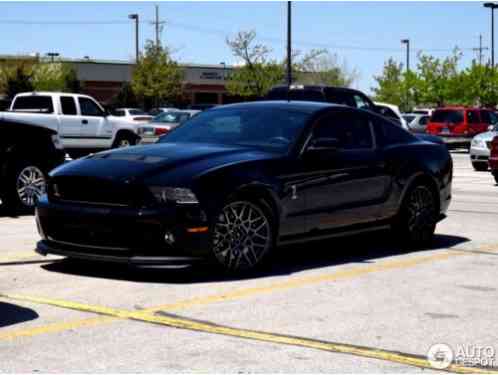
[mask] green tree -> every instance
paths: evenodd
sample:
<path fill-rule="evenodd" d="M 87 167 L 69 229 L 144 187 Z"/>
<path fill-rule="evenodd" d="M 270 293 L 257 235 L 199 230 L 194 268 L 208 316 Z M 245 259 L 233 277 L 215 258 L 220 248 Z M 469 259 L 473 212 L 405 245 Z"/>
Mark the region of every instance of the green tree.
<path fill-rule="evenodd" d="M 146 44 L 144 54 L 140 56 L 139 61 L 134 71 L 131 84 L 133 91 L 141 100 L 158 105 L 165 101 L 174 102 L 181 94 L 184 72 L 172 58 L 168 48 L 155 44 L 149 40 Z"/>
<path fill-rule="evenodd" d="M 32 74 L 31 69 L 27 65 L 20 61 L 15 67 L 11 68 L 4 68 L 3 73 L 5 76 L 5 87 L 4 91 L 8 99 L 11 100 L 19 93 L 33 91 L 32 79 Z"/>
<path fill-rule="evenodd" d="M 475 61 L 473 61 L 470 67 L 469 67 L 460 73 L 459 82 L 462 88 L 462 104 L 471 105 L 475 105 L 493 107 L 498 103 L 498 93 L 496 88 L 498 87 L 498 77 L 497 70 L 490 67 L 490 65 L 483 65 L 479 64 Z"/>
<path fill-rule="evenodd" d="M 282 82 L 284 75 L 284 70 L 282 64 L 268 58 L 272 50 L 261 44 L 254 44 L 256 36 L 255 31 L 240 31 L 234 39 L 227 39 L 226 42 L 231 50 L 233 55 L 242 61 L 243 65 L 232 72 L 227 83 L 227 89 L 230 94 L 245 97 L 263 97 L 269 90 L 273 86 Z"/>
<path fill-rule="evenodd" d="M 407 89 L 404 81 L 403 64 L 396 62 L 393 58 L 389 58 L 387 62 L 384 65 L 382 74 L 378 76 L 374 76 L 377 86 L 372 88 L 373 94 L 376 101 L 384 102 L 394 104 L 400 106 L 404 102 L 406 102 L 406 95 Z"/>
<path fill-rule="evenodd" d="M 423 104 L 430 105 L 442 106 L 446 104 L 457 104 L 461 103 L 463 95 L 458 66 L 459 61 L 462 55 L 456 48 L 452 55 L 442 59 L 429 55 L 420 53 L 418 56 L 418 62 L 417 66 L 418 72 L 418 80 L 416 89 L 418 89 L 419 99 Z"/>
<path fill-rule="evenodd" d="M 113 108 L 124 107 L 136 107 L 140 105 L 137 98 L 130 83 L 124 83 L 121 87 L 119 92 L 113 99 L 111 105 Z"/>
<path fill-rule="evenodd" d="M 32 83 L 35 90 L 40 91 L 51 91 L 74 92 L 79 92 L 79 83 L 76 77 L 76 73 L 69 63 L 57 62 L 41 62 L 33 66 Z"/>
<path fill-rule="evenodd" d="M 320 84 L 344 87 L 349 87 L 356 79 L 358 74 L 355 70 L 349 71 L 345 62 L 341 66 L 337 54 L 331 54 L 328 50 L 324 49 L 317 50 L 313 49 L 307 53 L 300 59 L 298 58 L 299 54 L 296 54 L 292 60 L 295 61 L 293 69 L 295 72 L 295 81 L 304 84 Z"/>

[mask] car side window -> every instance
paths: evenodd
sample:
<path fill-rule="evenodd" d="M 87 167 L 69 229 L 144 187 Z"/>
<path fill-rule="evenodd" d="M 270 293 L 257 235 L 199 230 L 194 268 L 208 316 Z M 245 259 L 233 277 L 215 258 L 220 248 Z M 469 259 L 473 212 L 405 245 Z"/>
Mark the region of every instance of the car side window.
<path fill-rule="evenodd" d="M 353 97 L 357 108 L 362 109 L 370 109 L 370 105 L 368 101 L 362 96 L 357 94 L 356 93 Z"/>
<path fill-rule="evenodd" d="M 320 138 L 333 138 L 337 139 L 340 149 L 350 150 L 361 149 L 369 149 L 373 148 L 373 142 L 370 124 L 368 117 L 360 113 L 350 112 L 340 112 L 328 116 L 318 121 L 313 130 L 313 139 Z"/>
<path fill-rule="evenodd" d="M 62 96 L 60 99 L 61 104 L 62 114 L 67 115 L 77 115 L 76 103 L 73 97 L 66 96 Z"/>
<path fill-rule="evenodd" d="M 419 121 L 420 126 L 421 125 L 425 125 L 423 126 L 427 125 L 429 118 L 429 116 L 422 116 Z"/>
<path fill-rule="evenodd" d="M 481 121 L 479 121 L 479 117 L 477 111 L 467 111 L 467 119 L 469 124 L 477 124 Z"/>
<path fill-rule="evenodd" d="M 81 114 L 85 116 L 103 116 L 104 114 L 103 112 L 97 105 L 93 100 L 86 98 L 79 98 L 79 102 L 80 106 Z"/>
<path fill-rule="evenodd" d="M 115 116 L 120 117 L 124 117 L 125 115 L 125 114 L 124 110 L 114 110 L 112 114 Z"/>
<path fill-rule="evenodd" d="M 496 113 L 492 112 L 488 112 L 489 114 L 490 120 L 490 124 L 494 125 L 498 124 L 498 115 Z"/>

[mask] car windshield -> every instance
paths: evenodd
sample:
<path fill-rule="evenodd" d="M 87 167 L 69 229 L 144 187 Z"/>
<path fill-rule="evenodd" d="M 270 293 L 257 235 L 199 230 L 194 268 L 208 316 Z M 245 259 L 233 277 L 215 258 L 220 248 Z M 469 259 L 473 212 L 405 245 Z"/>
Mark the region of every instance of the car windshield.
<path fill-rule="evenodd" d="M 458 123 L 463 122 L 464 119 L 463 115 L 463 111 L 459 110 L 438 110 L 433 113 L 433 114 L 431 118 L 431 122 L 448 123 Z"/>
<path fill-rule="evenodd" d="M 147 114 L 143 111 L 138 109 L 130 109 L 129 112 L 130 115 L 145 115 Z"/>
<path fill-rule="evenodd" d="M 244 108 L 245 109 L 225 109 L 208 111 L 195 116 L 168 134 L 159 139 L 159 143 L 177 142 L 182 143 L 207 143 L 250 146 L 281 153 L 289 152 L 291 145 L 295 142 L 311 115 L 310 113 L 273 108 L 258 108 L 257 110 Z"/>
<path fill-rule="evenodd" d="M 407 123 L 411 123 L 415 118 L 415 116 L 409 115 L 404 115 L 402 116 Z"/>
<path fill-rule="evenodd" d="M 160 114 L 153 118 L 152 122 L 157 123 L 180 123 L 183 114 L 180 112 L 164 112 Z"/>

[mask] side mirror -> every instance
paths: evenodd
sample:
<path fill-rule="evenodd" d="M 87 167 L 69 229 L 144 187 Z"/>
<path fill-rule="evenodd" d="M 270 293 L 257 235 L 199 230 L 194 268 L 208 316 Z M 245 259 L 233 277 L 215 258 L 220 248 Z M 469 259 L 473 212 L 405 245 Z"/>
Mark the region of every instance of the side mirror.
<path fill-rule="evenodd" d="M 335 138 L 317 138 L 313 140 L 312 139 L 310 146 L 308 147 L 308 151 L 336 151 L 339 147 L 339 141 Z"/>

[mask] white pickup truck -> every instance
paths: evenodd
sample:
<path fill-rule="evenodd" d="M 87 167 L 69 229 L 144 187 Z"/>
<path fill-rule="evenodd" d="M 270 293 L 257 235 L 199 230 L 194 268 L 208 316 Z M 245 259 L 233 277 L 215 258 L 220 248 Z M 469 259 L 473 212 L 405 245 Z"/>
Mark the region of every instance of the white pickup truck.
<path fill-rule="evenodd" d="M 136 133 L 140 122 L 132 121 L 109 115 L 96 100 L 89 96 L 77 94 L 46 92 L 32 92 L 19 94 L 13 99 L 9 111 L 0 112 L 0 119 L 10 120 L 47 127 L 58 133 L 63 147 L 73 158 L 96 151 L 117 147 L 122 147 L 136 144 L 140 139 Z"/>

